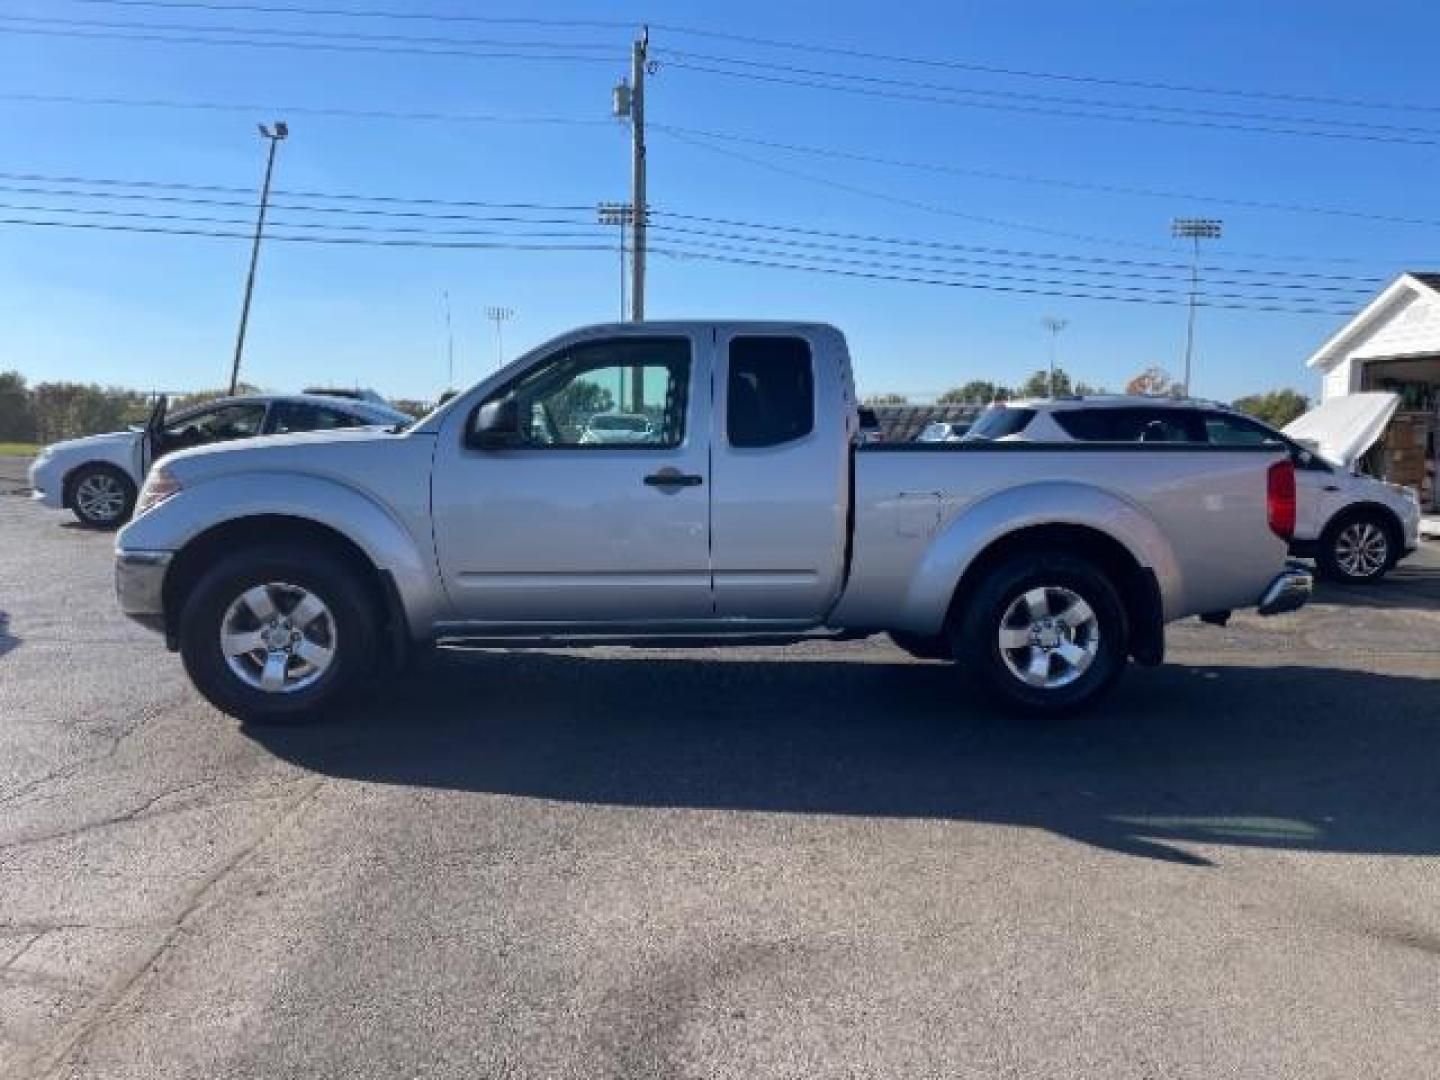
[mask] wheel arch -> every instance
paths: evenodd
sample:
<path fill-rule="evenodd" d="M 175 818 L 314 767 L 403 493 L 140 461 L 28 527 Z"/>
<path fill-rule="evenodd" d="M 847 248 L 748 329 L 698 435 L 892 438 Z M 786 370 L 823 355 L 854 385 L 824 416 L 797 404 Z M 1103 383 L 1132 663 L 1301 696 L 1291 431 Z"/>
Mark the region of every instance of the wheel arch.
<path fill-rule="evenodd" d="M 1119 495 L 1096 486 L 1070 482 L 1048 481 L 1006 489 L 965 508 L 942 528 L 911 575 L 901 614 L 900 629 L 921 634 L 939 634 L 958 604 L 963 604 L 984 571 L 1015 550 L 1048 546 L 1084 553 L 1114 573 L 1132 623 L 1132 653 L 1144 663 L 1158 663 L 1163 652 L 1163 626 L 1172 608 L 1183 603 L 1183 579 L 1175 552 L 1157 523 L 1144 508 Z"/>
<path fill-rule="evenodd" d="M 1021 528 L 993 540 L 968 564 L 956 585 L 946 612 L 946 623 L 952 625 L 993 567 L 1025 552 L 1058 551 L 1091 561 L 1114 581 L 1125 611 L 1129 630 L 1128 652 L 1140 663 L 1154 665 L 1164 661 L 1164 625 L 1163 602 L 1155 571 L 1142 565 L 1133 552 L 1113 536 L 1088 524 L 1054 523 Z"/>
<path fill-rule="evenodd" d="M 1363 500 L 1348 504 L 1331 516 L 1321 532 L 1321 538 L 1328 540 L 1343 525 L 1359 517 L 1372 516 L 1381 520 L 1389 532 L 1394 546 L 1403 546 L 1405 533 L 1403 524 L 1396 511 L 1382 503 L 1370 500 Z"/>
<path fill-rule="evenodd" d="M 250 544 L 289 543 L 325 552 L 353 569 L 363 583 L 366 592 L 384 622 L 383 638 L 395 652 L 403 654 L 412 634 L 409 619 L 392 574 L 378 566 L 362 547 L 338 529 L 314 520 L 287 514 L 256 514 L 225 520 L 197 534 L 175 553 L 162 584 L 162 603 L 167 644 L 176 649 L 180 615 L 186 596 L 205 572 L 228 553 Z"/>
<path fill-rule="evenodd" d="M 73 511 L 75 507 L 74 498 L 75 491 L 80 475 L 87 470 L 101 470 L 114 473 L 131 486 L 132 496 L 138 495 L 139 486 L 134 477 L 123 467 L 115 462 L 101 458 L 89 458 L 75 464 L 66 470 L 61 479 L 62 506 Z"/>

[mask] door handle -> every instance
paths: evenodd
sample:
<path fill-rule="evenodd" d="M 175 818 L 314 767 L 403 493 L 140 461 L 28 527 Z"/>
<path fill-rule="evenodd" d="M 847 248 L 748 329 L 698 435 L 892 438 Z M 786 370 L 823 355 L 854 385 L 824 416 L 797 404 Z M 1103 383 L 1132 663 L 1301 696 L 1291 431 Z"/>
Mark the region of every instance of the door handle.
<path fill-rule="evenodd" d="M 1323 487 L 1323 491 L 1332 493 L 1340 491 L 1342 489 L 1336 485 L 1327 485 Z"/>
<path fill-rule="evenodd" d="M 703 483 L 703 477 L 696 474 L 685 474 L 672 467 L 667 467 L 644 477 L 644 483 L 648 486 L 665 488 L 670 487 L 689 487 L 698 486 Z"/>

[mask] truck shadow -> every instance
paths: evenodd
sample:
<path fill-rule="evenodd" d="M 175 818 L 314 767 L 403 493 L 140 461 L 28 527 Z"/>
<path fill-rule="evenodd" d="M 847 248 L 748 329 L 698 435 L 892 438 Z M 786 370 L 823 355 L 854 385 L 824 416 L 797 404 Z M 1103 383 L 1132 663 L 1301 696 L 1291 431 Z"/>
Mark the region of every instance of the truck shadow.
<path fill-rule="evenodd" d="M 1433 679 L 1300 667 L 1181 667 L 1133 671 L 1117 695 L 1093 715 L 1056 725 L 1004 718 L 975 703 L 954 672 L 944 665 L 787 656 L 783 659 L 593 658 L 571 653 L 450 653 L 351 714 L 309 728 L 249 727 L 247 734 L 283 758 L 323 774 L 366 781 L 619 806 L 948 819 L 1037 828 L 1126 855 L 1208 865 L 1207 857 L 1175 846 L 1176 842 L 1401 855 L 1440 855 L 1440 694 L 1440 673 Z"/>
<path fill-rule="evenodd" d="M 10 617 L 8 613 L 0 610 L 0 658 L 20 645 L 20 639 L 12 634 L 10 627 Z"/>

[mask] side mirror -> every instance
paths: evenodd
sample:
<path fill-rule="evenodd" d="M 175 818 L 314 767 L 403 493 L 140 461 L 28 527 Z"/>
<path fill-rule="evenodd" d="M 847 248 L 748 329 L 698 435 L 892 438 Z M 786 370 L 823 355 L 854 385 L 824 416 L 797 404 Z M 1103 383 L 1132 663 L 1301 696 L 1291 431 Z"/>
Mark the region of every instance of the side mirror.
<path fill-rule="evenodd" d="M 473 447 L 489 450 L 516 447 L 524 444 L 525 440 L 521 426 L 518 402 L 512 396 L 484 403 L 477 409 L 471 424 L 468 441 Z"/>

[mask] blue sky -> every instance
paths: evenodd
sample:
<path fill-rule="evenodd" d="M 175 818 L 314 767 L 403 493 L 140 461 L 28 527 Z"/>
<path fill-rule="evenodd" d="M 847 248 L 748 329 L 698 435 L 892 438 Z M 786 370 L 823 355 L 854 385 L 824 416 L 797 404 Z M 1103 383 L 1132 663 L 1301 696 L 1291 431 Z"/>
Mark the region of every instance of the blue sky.
<path fill-rule="evenodd" d="M 853 3 L 492 4 L 319 1 L 304 6 L 659 23 L 651 38 L 659 69 L 650 81 L 650 203 L 660 211 L 1030 253 L 989 258 L 989 274 L 1063 280 L 1033 265 L 1137 273 L 1136 262 L 1185 263 L 1187 251 L 1167 235 L 1173 215 L 1222 216 L 1227 234 L 1205 256 L 1249 294 L 1342 308 L 1371 288 L 1362 280 L 1426 266 L 1436 227 L 1007 181 L 727 144 L 760 164 L 677 139 L 667 125 L 975 170 L 1236 200 L 1292 203 L 1423 218 L 1438 146 L 1265 134 L 929 103 L 715 76 L 682 68 L 678 51 L 1025 97 L 985 98 L 1031 108 L 1035 95 L 1252 114 L 1331 117 L 1440 132 L 1440 111 L 1429 96 L 1440 9 L 1428 3 L 1210 2 Z M 293 133 L 279 153 L 279 190 L 584 206 L 629 194 L 628 132 L 608 118 L 611 86 L 626 68 L 628 29 L 495 25 L 11 0 L 0 11 L 0 93 L 256 104 L 254 111 L 135 108 L 0 99 L 6 134 L 0 172 L 255 188 L 264 151 L 253 124 L 284 116 Z M 572 325 L 612 318 L 618 306 L 617 252 L 450 250 L 270 242 L 263 250 L 244 377 L 272 389 L 322 382 L 369 385 L 395 396 L 433 397 L 446 382 L 443 292 L 450 292 L 459 382 L 472 381 L 495 364 L 485 305 L 514 307 L 505 342 L 510 355 Z M 1015 382 L 1045 361 L 1044 315 L 1066 317 L 1060 363 L 1080 378 L 1115 388 L 1150 363 L 1179 370 L 1185 308 L 875 281 L 653 255 L 649 315 L 826 319 L 848 331 L 863 392 L 933 393 L 975 377 Z M 228 372 L 248 246 L 243 241 L 0 225 L 0 365 L 28 375 L 180 390 L 221 384 Z M 597 57 L 590 63 L 294 50 L 21 34 L 17 28 L 109 30 L 12 21 L 13 17 L 511 40 Z M 1218 398 L 1286 384 L 1316 390 L 1302 362 L 1344 316 L 1203 309 L 1200 314 L 1194 390 Z M 667 27 L 690 27 L 1013 69 L 1420 105 L 1415 112 L 1157 91 L 798 53 L 682 34 Z M 249 208 L 65 199 L 51 193 L 0 192 L 5 205 L 115 209 L 245 219 Z M 579 124 L 469 123 L 307 115 L 299 107 L 579 118 Z M 138 220 L 3 209 L 0 217 L 132 223 Z M 614 240 L 582 211 L 571 230 L 597 245 Z M 416 220 L 330 217 L 370 228 Z"/>

